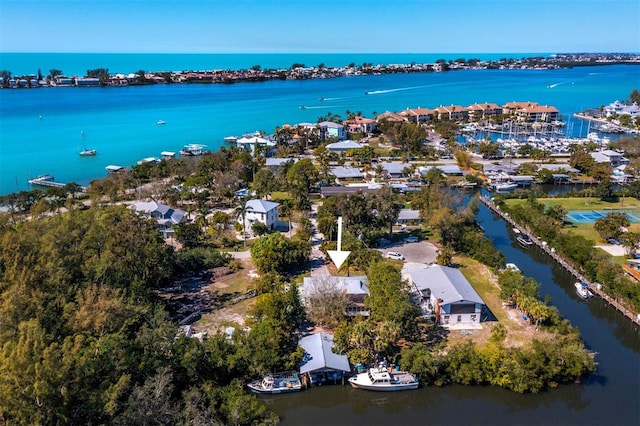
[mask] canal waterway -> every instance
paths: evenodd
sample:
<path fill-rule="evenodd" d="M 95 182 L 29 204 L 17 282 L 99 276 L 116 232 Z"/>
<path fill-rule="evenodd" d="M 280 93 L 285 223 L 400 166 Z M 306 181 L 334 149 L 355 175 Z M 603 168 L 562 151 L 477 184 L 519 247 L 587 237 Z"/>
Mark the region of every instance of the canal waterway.
<path fill-rule="evenodd" d="M 515 240 L 515 235 L 507 224 L 489 211 L 485 206 L 481 206 L 477 218 L 488 236 L 505 256 L 507 261 L 517 264 L 524 274 L 535 279 L 541 284 L 541 297 L 551 296 L 551 302 L 574 326 L 578 327 L 588 348 L 597 353 L 598 371 L 579 384 L 566 385 L 537 394 L 521 395 L 495 387 L 463 386 L 425 387 L 415 391 L 387 394 L 362 391 L 339 385 L 316 387 L 301 393 L 261 398 L 262 403 L 282 417 L 282 425 L 340 425 L 389 425 L 393 424 L 416 425 L 440 424 L 455 425 L 640 425 L 640 332 L 634 324 L 601 299 L 581 300 L 574 291 L 574 278 L 539 248 L 523 249 Z"/>

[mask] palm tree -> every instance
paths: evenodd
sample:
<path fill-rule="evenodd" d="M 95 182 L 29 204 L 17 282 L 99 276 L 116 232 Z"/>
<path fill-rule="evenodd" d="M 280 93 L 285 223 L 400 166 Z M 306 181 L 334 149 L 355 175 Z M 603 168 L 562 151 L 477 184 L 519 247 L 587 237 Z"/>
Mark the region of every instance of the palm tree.
<path fill-rule="evenodd" d="M 246 239 L 245 218 L 247 210 L 247 201 L 243 199 L 243 202 L 234 209 L 234 217 L 237 221 L 237 219 L 241 218 L 242 220 L 243 244 L 246 249 Z"/>
<path fill-rule="evenodd" d="M 286 199 L 281 202 L 279 209 L 282 213 L 282 214 L 288 218 L 288 223 L 289 237 L 290 239 L 292 235 L 292 231 L 291 216 L 293 212 L 293 204 L 291 200 L 290 199 Z"/>

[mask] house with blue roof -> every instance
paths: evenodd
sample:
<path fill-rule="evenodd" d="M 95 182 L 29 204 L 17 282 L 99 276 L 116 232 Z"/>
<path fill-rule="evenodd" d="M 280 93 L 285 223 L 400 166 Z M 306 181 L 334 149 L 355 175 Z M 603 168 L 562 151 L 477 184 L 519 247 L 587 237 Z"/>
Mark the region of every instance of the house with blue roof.
<path fill-rule="evenodd" d="M 432 317 L 441 326 L 450 328 L 463 329 L 467 328 L 472 329 L 481 327 L 480 323 L 486 311 L 486 304 L 464 276 L 458 269 L 439 265 L 433 265 L 419 268 L 408 268 L 404 272 L 412 287 L 415 298 L 420 305 L 424 315 Z"/>

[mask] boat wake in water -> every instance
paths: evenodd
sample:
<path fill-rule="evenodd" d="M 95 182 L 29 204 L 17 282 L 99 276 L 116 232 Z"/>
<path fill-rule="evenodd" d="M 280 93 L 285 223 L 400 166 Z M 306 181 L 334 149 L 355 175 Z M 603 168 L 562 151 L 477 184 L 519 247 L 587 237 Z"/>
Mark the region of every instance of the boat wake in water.
<path fill-rule="evenodd" d="M 321 106 L 300 106 L 300 109 L 321 109 L 334 108 L 338 108 L 341 106 L 331 105 L 325 105 Z"/>
<path fill-rule="evenodd" d="M 368 95 L 372 95 L 389 93 L 393 92 L 411 90 L 423 88 L 427 87 L 429 86 L 413 86 L 415 87 L 410 87 L 391 89 L 384 90 L 366 91 L 365 94 Z"/>

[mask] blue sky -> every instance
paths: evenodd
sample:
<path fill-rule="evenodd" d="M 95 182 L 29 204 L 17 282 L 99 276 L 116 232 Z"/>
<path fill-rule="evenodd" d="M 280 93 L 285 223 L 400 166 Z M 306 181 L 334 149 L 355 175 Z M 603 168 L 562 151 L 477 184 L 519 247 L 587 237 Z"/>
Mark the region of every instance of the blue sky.
<path fill-rule="evenodd" d="M 575 52 L 640 52 L 640 0 L 307 0 L 70 0 L 0 0 L 0 52 L 93 52 L 212 53 L 347 53 L 351 52 L 412 53 Z"/>

